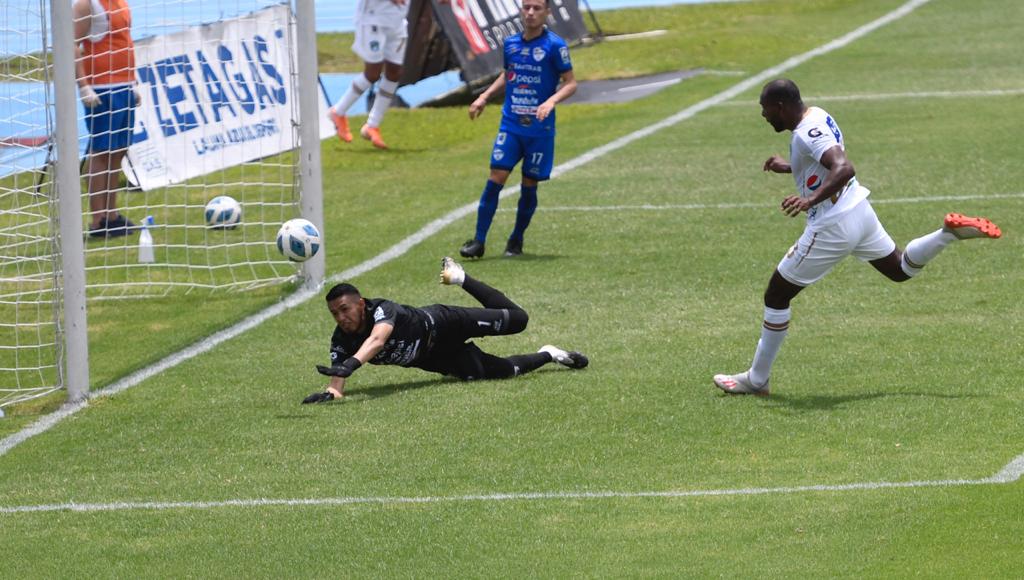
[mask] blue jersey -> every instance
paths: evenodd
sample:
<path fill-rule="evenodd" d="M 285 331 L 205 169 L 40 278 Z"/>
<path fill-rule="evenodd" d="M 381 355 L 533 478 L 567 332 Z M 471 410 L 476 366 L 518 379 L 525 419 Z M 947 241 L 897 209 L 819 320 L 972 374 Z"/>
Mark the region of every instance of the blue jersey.
<path fill-rule="evenodd" d="M 572 68 L 568 47 L 562 38 L 546 28 L 540 36 L 525 42 L 521 34 L 510 36 L 504 41 L 504 65 L 506 78 L 505 99 L 500 130 L 527 136 L 553 136 L 555 132 L 555 114 L 554 110 L 542 123 L 536 119 L 536 108 L 557 92 L 561 75 Z"/>

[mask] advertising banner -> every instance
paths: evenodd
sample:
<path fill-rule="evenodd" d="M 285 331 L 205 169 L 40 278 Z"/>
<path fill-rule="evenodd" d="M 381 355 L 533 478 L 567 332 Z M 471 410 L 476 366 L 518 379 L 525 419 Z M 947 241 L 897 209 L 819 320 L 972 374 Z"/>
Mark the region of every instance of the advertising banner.
<path fill-rule="evenodd" d="M 463 79 L 468 82 L 493 75 L 502 69 L 502 45 L 506 37 L 522 32 L 523 26 L 520 17 L 520 5 L 518 0 L 452 0 L 443 4 L 437 0 L 423 0 L 432 5 L 434 15 L 456 58 L 463 73 Z M 577 0 L 551 0 L 551 15 L 547 24 L 549 28 L 571 45 L 589 35 L 579 8 Z M 411 30 L 410 51 L 417 42 Z M 407 54 L 406 61 L 416 62 L 415 55 Z M 410 28 L 414 26 L 414 20 L 410 17 Z M 415 13 L 411 8 L 409 16 L 414 17 Z"/>
<path fill-rule="evenodd" d="M 135 128 L 128 154 L 126 175 L 144 190 L 157 188 L 293 149 L 298 145 L 297 131 L 293 130 L 292 119 L 299 114 L 292 67 L 296 61 L 294 35 L 289 6 L 278 5 L 238 18 L 190 28 L 177 33 L 136 40 L 136 75 L 142 100 L 136 111 Z M 323 136 L 333 135 L 333 127 L 325 115 L 328 105 L 322 91 L 318 85 L 320 105 L 316 121 Z"/>

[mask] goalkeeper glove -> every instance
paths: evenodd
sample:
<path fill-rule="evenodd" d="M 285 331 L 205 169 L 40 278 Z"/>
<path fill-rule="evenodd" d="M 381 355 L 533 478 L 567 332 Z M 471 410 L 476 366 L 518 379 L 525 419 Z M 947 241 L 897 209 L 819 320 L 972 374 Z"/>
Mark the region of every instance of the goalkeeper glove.
<path fill-rule="evenodd" d="M 348 377 L 363 364 L 355 357 L 350 357 L 339 365 L 330 367 L 322 365 L 317 365 L 317 369 L 319 373 L 328 376 L 346 378 Z"/>
<path fill-rule="evenodd" d="M 306 404 L 319 403 L 327 402 L 332 400 L 336 397 L 331 391 L 325 391 L 321 392 L 314 393 L 306 397 L 302 402 L 302 404 Z"/>

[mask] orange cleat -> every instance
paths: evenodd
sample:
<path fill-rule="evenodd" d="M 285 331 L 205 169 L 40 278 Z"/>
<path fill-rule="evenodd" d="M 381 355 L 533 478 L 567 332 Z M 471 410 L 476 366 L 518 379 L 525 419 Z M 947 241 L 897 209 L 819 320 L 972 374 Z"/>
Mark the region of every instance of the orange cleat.
<path fill-rule="evenodd" d="M 363 125 L 360 131 L 361 136 L 365 139 L 371 141 L 373 146 L 379 149 L 387 149 L 387 146 L 384 142 L 381 135 L 380 129 L 376 127 L 371 127 L 368 125 Z"/>
<path fill-rule="evenodd" d="M 331 107 L 328 112 L 328 116 L 335 126 L 338 137 L 344 142 L 348 143 L 352 142 L 353 137 L 348 125 L 348 120 L 346 116 L 342 115 L 338 115 L 333 107 Z"/>
<path fill-rule="evenodd" d="M 985 218 L 965 216 L 957 213 L 950 213 L 945 216 L 944 223 L 944 229 L 950 232 L 959 239 L 981 238 L 984 237 L 995 239 L 1001 237 L 1001 230 L 996 224 Z"/>

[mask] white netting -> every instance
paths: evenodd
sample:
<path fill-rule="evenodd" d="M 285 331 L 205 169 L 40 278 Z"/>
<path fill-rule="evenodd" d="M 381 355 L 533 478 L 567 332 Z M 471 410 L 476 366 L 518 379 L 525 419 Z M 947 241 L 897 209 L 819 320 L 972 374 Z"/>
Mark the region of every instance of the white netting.
<path fill-rule="evenodd" d="M 87 294 L 90 299 L 252 288 L 294 279 L 297 268 L 277 251 L 274 237 L 283 222 L 298 215 L 297 156 L 290 151 L 299 145 L 295 18 L 288 5 L 264 0 L 222 2 L 214 0 L 129 1 L 133 49 L 117 45 L 115 32 L 125 23 L 124 0 L 84 0 L 87 17 L 79 0 L 76 35 L 89 34 L 91 45 L 79 43 L 76 78 L 53 79 L 50 0 L 5 0 L 0 7 L 0 342 L 0 407 L 62 387 L 58 227 L 51 158 L 54 131 L 53 88 L 55 83 L 90 84 L 96 95 L 83 89 L 78 107 L 78 121 Z M 117 150 L 118 145 L 99 146 L 89 137 L 104 132 L 97 129 L 96 100 L 111 112 L 98 122 L 117 126 L 116 114 L 131 112 L 131 145 L 122 164 L 115 156 L 97 161 L 96 151 Z M 242 221 L 230 229 L 209 228 L 204 209 L 212 197 L 228 195 L 242 204 Z M 141 230 L 123 227 L 122 216 L 138 227 L 153 217 L 146 239 L 152 239 L 152 250 L 140 251 Z M 118 85 L 124 85 L 127 68 L 130 99 L 117 106 Z"/>
<path fill-rule="evenodd" d="M 295 157 L 287 152 L 297 141 L 293 18 L 287 6 L 259 0 L 224 4 L 207 0 L 176 2 L 131 2 L 132 36 L 135 40 L 135 77 L 141 102 L 135 109 L 135 130 L 125 167 L 136 186 L 117 192 L 116 210 L 137 226 L 152 215 L 153 263 L 140 262 L 138 233 L 118 237 L 86 236 L 86 267 L 90 297 L 116 297 L 167 292 L 174 288 L 195 289 L 247 288 L 284 281 L 294 276 L 296 269 L 275 250 L 275 235 L 282 222 L 296 215 L 297 194 Z M 242 204 L 242 221 L 232 229 L 212 229 L 205 223 L 204 208 L 212 198 L 226 194 Z M 105 211 L 95 204 L 85 228 L 104 233 L 94 214 Z M 103 174 L 93 169 L 88 163 L 83 173 Z"/>
<path fill-rule="evenodd" d="M 36 2 L 6 3 L 1 7 L 3 23 L 0 33 L 0 197 L 0 406 L 46 394 L 61 387 L 59 364 L 61 342 L 58 321 L 60 295 L 56 277 L 59 251 L 55 243 L 53 217 L 56 211 L 51 173 L 41 169 L 49 160 L 49 138 L 52 119 L 50 84 L 46 82 L 50 72 L 47 39 L 49 21 L 46 3 Z"/>

